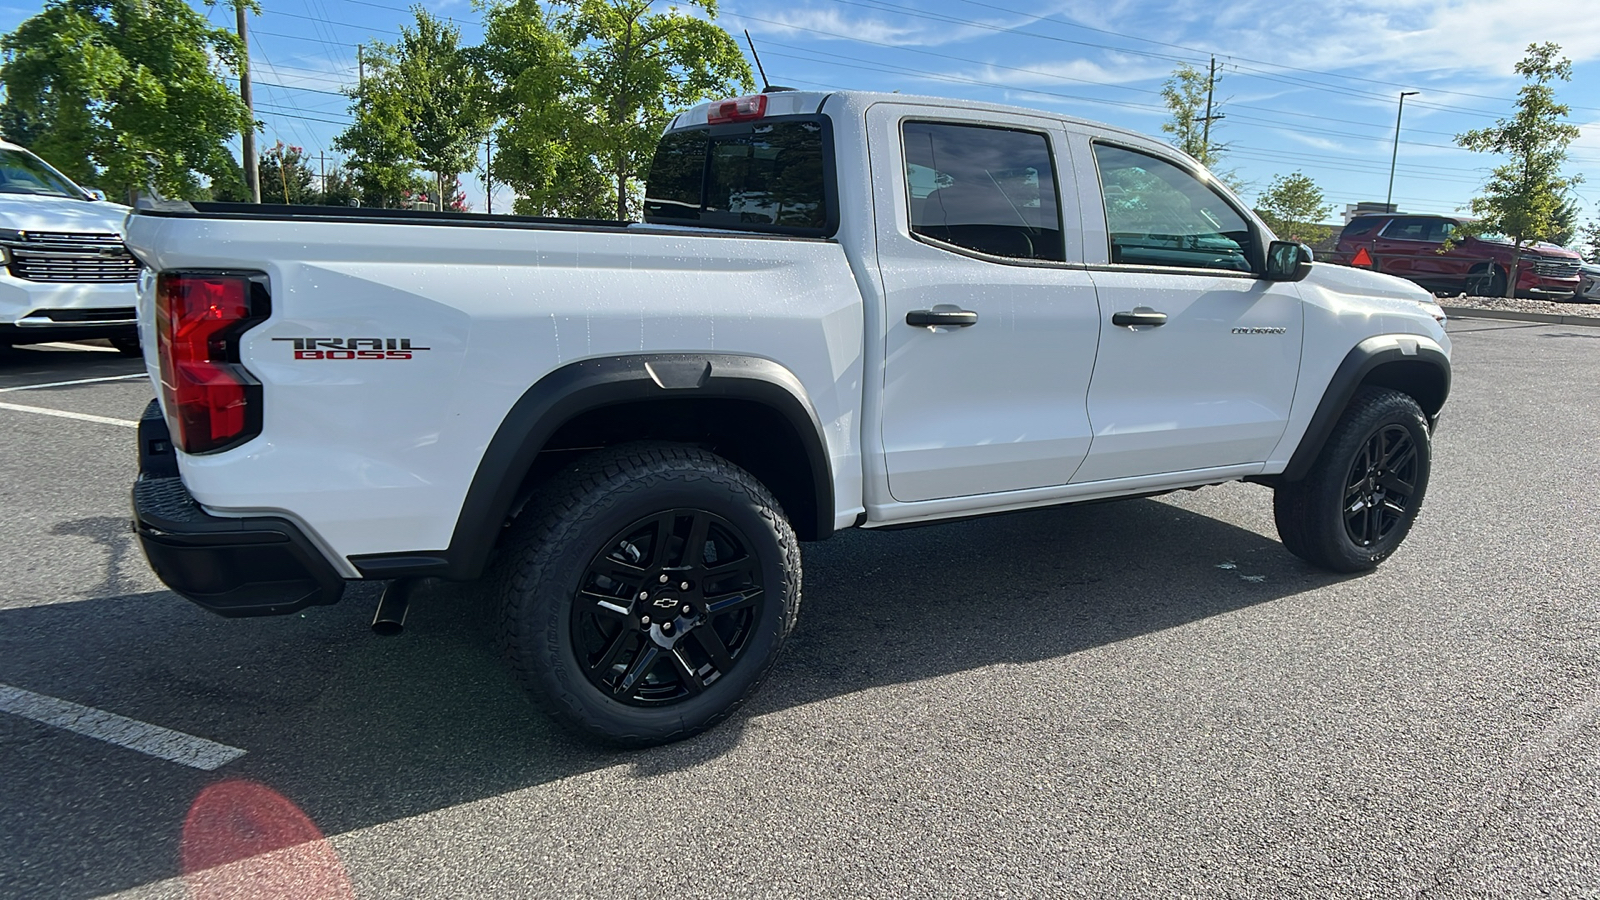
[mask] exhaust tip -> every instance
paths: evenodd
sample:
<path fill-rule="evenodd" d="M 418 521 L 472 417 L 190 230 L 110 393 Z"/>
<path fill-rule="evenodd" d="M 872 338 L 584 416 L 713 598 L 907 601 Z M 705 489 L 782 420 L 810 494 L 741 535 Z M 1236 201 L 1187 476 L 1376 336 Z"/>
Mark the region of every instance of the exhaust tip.
<path fill-rule="evenodd" d="M 401 578 L 390 582 L 385 588 L 379 600 L 371 626 L 373 633 L 383 637 L 394 637 L 403 633 L 411 598 L 421 579 Z"/>

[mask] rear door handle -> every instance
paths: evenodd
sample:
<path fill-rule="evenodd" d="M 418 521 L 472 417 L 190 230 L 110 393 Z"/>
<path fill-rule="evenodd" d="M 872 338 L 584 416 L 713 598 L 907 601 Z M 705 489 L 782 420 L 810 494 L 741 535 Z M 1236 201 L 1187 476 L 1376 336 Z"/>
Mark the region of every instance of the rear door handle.
<path fill-rule="evenodd" d="M 1141 310 L 1118 312 L 1114 313 L 1111 321 L 1114 326 L 1136 327 L 1141 326 L 1160 326 L 1166 323 L 1168 316 L 1164 313 L 1141 309 Z"/>
<path fill-rule="evenodd" d="M 967 327 L 977 323 L 979 317 L 976 312 L 954 308 L 942 309 L 908 311 L 905 320 L 908 325 L 920 327 Z"/>

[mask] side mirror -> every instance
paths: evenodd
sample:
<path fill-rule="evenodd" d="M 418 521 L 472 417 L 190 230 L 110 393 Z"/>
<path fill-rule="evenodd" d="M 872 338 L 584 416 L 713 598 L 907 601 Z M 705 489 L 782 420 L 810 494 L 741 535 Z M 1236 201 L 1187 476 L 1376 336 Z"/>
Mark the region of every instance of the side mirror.
<path fill-rule="evenodd" d="M 1313 260 L 1312 250 L 1304 244 L 1288 241 L 1273 241 L 1268 248 L 1264 277 L 1269 280 L 1293 282 L 1305 279 L 1310 273 Z"/>
<path fill-rule="evenodd" d="M 88 195 L 88 199 L 95 201 L 104 201 L 108 198 L 104 191 L 96 188 L 83 188 L 84 192 Z"/>

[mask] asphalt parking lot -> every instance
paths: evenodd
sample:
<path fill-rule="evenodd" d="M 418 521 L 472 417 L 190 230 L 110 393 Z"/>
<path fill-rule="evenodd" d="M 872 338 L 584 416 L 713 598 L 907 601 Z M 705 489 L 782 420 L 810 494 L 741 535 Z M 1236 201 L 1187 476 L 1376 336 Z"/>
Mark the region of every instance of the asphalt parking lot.
<path fill-rule="evenodd" d="M 1332 577 L 1289 557 L 1275 538 L 1268 490 L 1241 483 L 1160 498 L 1042 511 L 886 534 L 847 533 L 807 549 L 801 624 L 768 684 L 737 718 L 700 738 L 649 751 L 603 752 L 572 741 L 536 715 L 496 656 L 486 601 L 473 587 L 435 583 L 415 602 L 404 636 L 378 639 L 367 630 L 377 590 L 358 585 L 340 604 L 282 618 L 225 621 L 164 591 L 127 532 L 127 491 L 137 465 L 131 424 L 152 394 L 137 377 L 19 390 L 15 388 L 137 374 L 140 364 L 97 351 L 49 348 L 0 354 L 0 473 L 6 485 L 0 522 L 0 702 L 35 715 L 0 714 L 0 895 L 8 897 L 1047 897 L 1600 897 L 1600 414 L 1600 329 L 1455 320 L 1455 390 L 1436 443 L 1433 482 L 1418 526 L 1396 557 L 1369 577 Z M 80 733 L 122 733 L 124 747 Z"/>

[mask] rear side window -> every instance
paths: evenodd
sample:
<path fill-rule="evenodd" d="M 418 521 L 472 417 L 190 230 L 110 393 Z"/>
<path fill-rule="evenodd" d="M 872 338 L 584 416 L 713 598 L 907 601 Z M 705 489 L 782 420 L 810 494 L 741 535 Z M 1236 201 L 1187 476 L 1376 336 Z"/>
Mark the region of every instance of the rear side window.
<path fill-rule="evenodd" d="M 912 122 L 902 126 L 912 233 L 990 255 L 1033 260 L 1065 261 L 1055 172 L 1049 144 L 1045 134 L 992 127 Z"/>
<path fill-rule="evenodd" d="M 1454 223 L 1444 219 L 1425 217 L 1408 217 L 1393 219 L 1382 233 L 1383 237 L 1392 239 L 1442 243 L 1454 228 Z"/>
<path fill-rule="evenodd" d="M 1351 238 L 1366 235 L 1372 232 L 1383 219 L 1379 217 L 1358 217 L 1347 224 L 1340 235 L 1344 238 Z"/>
<path fill-rule="evenodd" d="M 832 231 L 827 172 L 827 134 L 821 119 L 761 121 L 752 124 L 687 129 L 666 134 L 659 143 L 648 181 L 644 208 L 646 221 L 661 224 L 685 224 L 821 235 Z"/>

